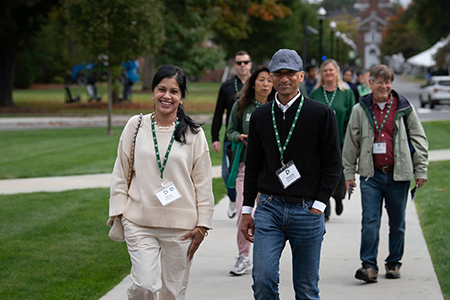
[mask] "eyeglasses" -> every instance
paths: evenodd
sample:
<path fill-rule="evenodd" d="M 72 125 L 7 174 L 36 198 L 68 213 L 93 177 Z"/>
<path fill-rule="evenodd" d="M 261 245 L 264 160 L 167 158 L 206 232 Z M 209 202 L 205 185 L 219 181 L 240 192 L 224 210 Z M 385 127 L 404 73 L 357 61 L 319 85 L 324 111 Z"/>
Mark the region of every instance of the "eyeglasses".
<path fill-rule="evenodd" d="M 382 86 L 384 84 L 387 86 L 389 86 L 393 83 L 390 81 L 378 81 L 373 83 L 377 84 L 375 85 Z"/>
<path fill-rule="evenodd" d="M 249 61 L 241 61 L 237 62 L 239 61 L 234 62 L 238 65 L 242 65 L 243 64 L 247 65 L 251 62 Z"/>

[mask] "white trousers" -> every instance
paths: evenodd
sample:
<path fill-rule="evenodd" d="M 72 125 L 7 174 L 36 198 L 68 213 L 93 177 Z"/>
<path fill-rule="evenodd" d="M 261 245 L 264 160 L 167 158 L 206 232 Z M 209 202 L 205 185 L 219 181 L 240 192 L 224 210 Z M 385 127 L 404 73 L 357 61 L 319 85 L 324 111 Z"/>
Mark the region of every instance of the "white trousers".
<path fill-rule="evenodd" d="M 191 262 L 186 255 L 192 239 L 182 241 L 180 237 L 191 230 L 164 228 L 156 228 L 141 226 L 134 223 L 123 217 L 122 222 L 124 229 L 125 239 L 132 264 L 131 277 L 133 284 L 127 291 L 128 299 L 137 300 L 181 300 L 185 299 L 185 294 L 188 281 Z"/>

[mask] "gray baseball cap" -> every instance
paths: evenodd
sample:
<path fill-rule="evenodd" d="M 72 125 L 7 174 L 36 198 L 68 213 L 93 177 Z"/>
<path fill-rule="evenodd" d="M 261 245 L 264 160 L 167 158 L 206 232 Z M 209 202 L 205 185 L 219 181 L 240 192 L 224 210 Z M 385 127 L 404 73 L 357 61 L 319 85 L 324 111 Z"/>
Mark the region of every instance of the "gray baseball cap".
<path fill-rule="evenodd" d="M 285 49 L 280 49 L 273 55 L 272 59 L 269 64 L 269 71 L 272 73 L 284 69 L 292 70 L 297 72 L 303 70 L 303 64 L 301 58 L 295 50 Z"/>

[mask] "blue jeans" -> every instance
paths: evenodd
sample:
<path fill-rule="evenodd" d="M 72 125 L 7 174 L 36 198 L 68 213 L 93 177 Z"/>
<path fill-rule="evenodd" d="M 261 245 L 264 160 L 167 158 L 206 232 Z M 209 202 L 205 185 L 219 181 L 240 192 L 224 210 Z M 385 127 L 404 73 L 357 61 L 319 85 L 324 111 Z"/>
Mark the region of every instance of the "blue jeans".
<path fill-rule="evenodd" d="M 362 211 L 362 221 L 361 240 L 360 257 L 363 266 L 369 266 L 378 271 L 377 259 L 379 240 L 379 231 L 383 207 L 383 199 L 384 199 L 389 221 L 389 254 L 385 261 L 388 263 L 395 263 L 401 266 L 400 260 L 402 259 L 404 248 L 405 222 L 405 212 L 410 181 L 393 181 L 393 172 L 385 174 L 375 171 L 374 177 L 369 178 L 366 182 L 366 177 L 361 176 L 360 180 Z"/>
<path fill-rule="evenodd" d="M 228 167 L 229 163 L 228 158 L 226 154 L 226 146 L 232 143 L 231 141 L 224 141 L 223 146 L 222 168 L 222 178 L 226 186 L 226 184 L 228 180 L 229 175 L 228 171 Z M 227 194 L 230 199 L 231 203 L 236 201 L 236 192 L 235 188 L 231 188 L 225 187 L 227 188 Z"/>
<path fill-rule="evenodd" d="M 254 217 L 255 231 L 253 251 L 253 290 L 255 299 L 279 299 L 278 287 L 279 283 L 279 260 L 287 240 L 291 246 L 293 269 L 293 282 L 296 299 L 320 299 L 318 285 L 321 247 L 325 230 L 325 224 L 323 215 L 314 214 L 308 210 L 312 207 L 313 201 L 303 201 L 303 203 L 289 203 L 261 193 Z"/>

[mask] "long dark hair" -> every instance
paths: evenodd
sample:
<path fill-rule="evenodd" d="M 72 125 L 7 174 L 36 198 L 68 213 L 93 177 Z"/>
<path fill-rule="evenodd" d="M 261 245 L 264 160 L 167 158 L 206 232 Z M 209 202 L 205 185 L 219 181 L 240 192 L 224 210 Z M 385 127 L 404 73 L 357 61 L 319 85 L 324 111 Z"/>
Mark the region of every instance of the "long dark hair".
<path fill-rule="evenodd" d="M 185 74 L 181 68 L 177 66 L 173 65 L 164 65 L 159 68 L 154 77 L 152 83 L 152 92 L 155 88 L 164 78 L 175 79 L 177 82 L 181 91 L 182 97 L 184 100 L 188 93 L 186 84 L 187 80 Z M 186 144 L 186 133 L 189 128 L 193 134 L 197 134 L 200 130 L 201 124 L 194 122 L 190 117 L 185 114 L 184 106 L 180 103 L 177 110 L 177 115 L 179 123 L 175 131 L 175 140 L 182 144 Z"/>
<path fill-rule="evenodd" d="M 261 72 L 266 72 L 270 75 L 270 72 L 267 66 L 259 66 L 255 68 L 250 77 L 247 81 L 243 89 L 242 96 L 241 95 L 238 111 L 238 117 L 242 117 L 243 113 L 247 107 L 253 103 L 253 99 L 255 98 L 255 90 L 254 88 L 256 80 Z M 272 90 L 267 99 L 269 101 L 275 98 L 275 90 L 272 86 Z"/>

